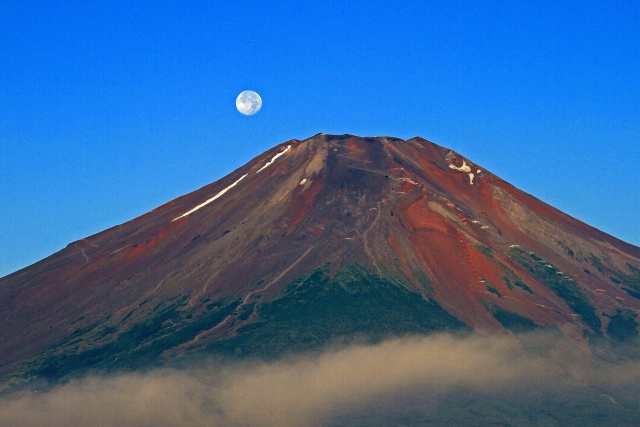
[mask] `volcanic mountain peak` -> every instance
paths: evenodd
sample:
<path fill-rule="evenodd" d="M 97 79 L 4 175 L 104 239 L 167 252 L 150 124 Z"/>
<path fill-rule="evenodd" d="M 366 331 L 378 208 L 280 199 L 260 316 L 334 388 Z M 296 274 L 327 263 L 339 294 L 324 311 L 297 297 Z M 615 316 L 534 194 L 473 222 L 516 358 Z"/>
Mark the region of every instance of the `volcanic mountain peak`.
<path fill-rule="evenodd" d="M 63 375 L 60 365 L 79 357 L 89 367 L 111 367 L 106 357 L 84 359 L 99 350 L 120 361 L 159 363 L 193 350 L 262 356 L 309 348 L 356 335 L 377 339 L 390 335 L 467 328 L 488 332 L 519 331 L 555 326 L 571 337 L 608 337 L 622 341 L 637 337 L 636 315 L 640 312 L 640 249 L 597 230 L 520 191 L 460 154 L 417 137 L 405 141 L 398 138 L 319 134 L 304 141 L 291 140 L 264 153 L 222 179 L 168 203 L 136 219 L 74 243 L 39 263 L 0 279 L 0 365 L 6 374 L 31 365 L 41 375 Z"/>

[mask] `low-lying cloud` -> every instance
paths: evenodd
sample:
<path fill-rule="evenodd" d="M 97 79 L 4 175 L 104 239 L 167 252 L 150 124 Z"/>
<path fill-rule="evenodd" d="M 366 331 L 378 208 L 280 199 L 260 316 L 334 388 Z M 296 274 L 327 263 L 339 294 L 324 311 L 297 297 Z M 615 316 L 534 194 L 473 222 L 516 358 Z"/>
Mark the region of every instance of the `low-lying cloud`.
<path fill-rule="evenodd" d="M 397 398 L 427 394 L 435 396 L 460 390 L 482 393 L 493 393 L 510 388 L 528 386 L 558 391 L 564 387 L 623 387 L 640 382 L 640 365 L 636 363 L 608 364 L 599 361 L 575 344 L 547 335 L 537 335 L 519 339 L 505 336 L 496 337 L 434 335 L 427 337 L 394 339 L 375 345 L 357 345 L 270 363 L 244 364 L 231 367 L 203 365 L 189 370 L 162 369 L 148 373 L 130 373 L 107 377 L 90 377 L 61 386 L 44 393 L 24 393 L 0 399 L 0 424 L 15 426 L 73 426 L 301 426 L 322 424 L 337 416 L 357 412 Z M 613 396 L 601 394 L 610 405 L 616 403 Z"/>

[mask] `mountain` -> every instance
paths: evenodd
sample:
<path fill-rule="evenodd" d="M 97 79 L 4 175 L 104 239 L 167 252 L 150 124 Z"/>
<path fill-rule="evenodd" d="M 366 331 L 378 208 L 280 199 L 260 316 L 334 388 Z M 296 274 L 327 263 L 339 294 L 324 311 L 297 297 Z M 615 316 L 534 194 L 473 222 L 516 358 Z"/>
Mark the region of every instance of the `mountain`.
<path fill-rule="evenodd" d="M 640 248 L 630 245 L 575 219 L 512 186 L 460 154 L 420 138 L 363 137 L 320 134 L 302 141 L 292 140 L 274 147 L 220 180 L 159 207 L 131 221 L 73 243 L 52 256 L 0 280 L 0 381 L 6 386 L 30 379 L 60 380 L 90 372 L 167 365 L 197 355 L 271 358 L 342 342 L 377 342 L 388 337 L 436 332 L 499 334 L 551 329 L 574 340 L 588 343 L 607 342 L 637 351 L 640 304 Z"/>

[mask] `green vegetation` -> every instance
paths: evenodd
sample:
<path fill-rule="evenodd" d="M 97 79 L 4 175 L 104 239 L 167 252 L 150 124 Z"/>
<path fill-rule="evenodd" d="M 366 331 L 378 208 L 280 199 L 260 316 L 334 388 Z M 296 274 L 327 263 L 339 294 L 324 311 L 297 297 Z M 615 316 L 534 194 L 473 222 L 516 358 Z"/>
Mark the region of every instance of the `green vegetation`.
<path fill-rule="evenodd" d="M 255 303 L 252 303 L 241 306 L 239 309 L 237 318 L 240 320 L 247 320 L 251 315 L 254 311 Z"/>
<path fill-rule="evenodd" d="M 575 254 L 571 247 L 567 246 L 565 242 L 561 241 L 557 241 L 558 245 L 563 248 L 564 252 L 568 255 L 573 258 L 575 258 Z"/>
<path fill-rule="evenodd" d="M 516 287 L 519 287 L 525 291 L 531 294 L 536 294 L 530 287 L 526 285 L 520 277 L 510 268 L 502 263 L 498 261 L 498 263 L 502 268 L 506 274 L 503 278 L 505 285 L 508 289 L 512 290 Z"/>
<path fill-rule="evenodd" d="M 420 284 L 428 295 L 432 293 L 433 289 L 431 285 L 430 286 L 430 281 L 428 275 L 423 271 L 418 271 L 414 273 L 414 275 Z"/>
<path fill-rule="evenodd" d="M 546 262 L 532 252 L 527 253 L 518 247 L 513 247 L 510 252 L 510 256 L 549 287 L 557 296 L 564 300 L 569 307 L 577 314 L 581 316 L 582 321 L 597 333 L 601 333 L 601 320 L 596 314 L 594 308 L 588 300 L 581 292 L 577 284 L 570 278 L 562 274 L 556 267 L 551 264 Z"/>
<path fill-rule="evenodd" d="M 513 312 L 507 311 L 495 305 L 489 308 L 496 320 L 501 323 L 504 328 L 516 333 L 524 333 L 533 331 L 540 328 L 540 327 L 530 319 Z"/>
<path fill-rule="evenodd" d="M 475 248 L 484 255 L 492 259 L 494 258 L 492 249 L 489 247 L 483 244 L 480 243 L 475 245 Z"/>
<path fill-rule="evenodd" d="M 498 290 L 493 286 L 489 284 L 485 284 L 485 288 L 490 292 L 500 297 L 502 296 Z"/>
<path fill-rule="evenodd" d="M 208 311 L 194 318 L 191 310 L 180 310 L 185 304 L 185 297 L 176 300 L 157 303 L 151 313 L 145 313 L 145 321 L 134 325 L 129 329 L 117 335 L 118 328 L 105 324 L 105 321 L 77 331 L 66 340 L 49 350 L 45 359 L 34 364 L 31 373 L 52 380 L 58 379 L 71 375 L 79 375 L 90 369 L 97 369 L 105 371 L 116 369 L 129 369 L 151 367 L 158 363 L 162 352 L 192 339 L 201 331 L 212 328 L 233 312 L 240 302 L 238 299 L 224 299 L 208 305 Z M 77 347 L 68 349 L 72 339 L 86 337 L 92 340 L 100 339 L 107 335 L 111 335 L 111 341 L 86 348 Z"/>
<path fill-rule="evenodd" d="M 449 330 L 468 331 L 466 325 L 442 309 L 436 301 L 404 286 L 399 280 L 372 275 L 360 266 L 354 265 L 330 277 L 327 265 L 293 281 L 278 299 L 244 304 L 237 297 L 213 301 L 204 299 L 205 310 L 202 314 L 186 308 L 186 296 L 164 301 L 146 301 L 126 316 L 144 320 L 131 326 L 108 318 L 77 330 L 66 339 L 45 351 L 42 356 L 30 362 L 28 375 L 43 377 L 49 380 L 69 379 L 90 371 L 105 372 L 116 370 L 144 369 L 156 366 L 162 362 L 162 353 L 191 340 L 201 332 L 213 328 L 232 314 L 239 321 L 254 319 L 258 321 L 241 326 L 231 338 L 209 344 L 205 351 L 223 356 L 237 356 L 271 358 L 284 354 L 319 348 L 330 343 L 360 340 L 375 342 L 391 336 Z M 420 281 L 428 292 L 428 280 L 425 274 Z"/>
<path fill-rule="evenodd" d="M 594 255 L 590 253 L 589 256 L 589 261 L 600 273 L 604 273 L 604 267 L 601 260 L 597 257 Z"/>
<path fill-rule="evenodd" d="M 533 290 L 529 287 L 522 281 L 520 277 L 519 277 L 513 273 L 513 277 L 511 280 L 509 277 L 505 276 L 504 275 L 503 280 L 508 289 L 513 290 L 515 285 L 516 286 L 521 288 L 530 294 L 534 294 Z"/>
<path fill-rule="evenodd" d="M 210 344 L 206 351 L 219 354 L 253 356 L 269 359 L 285 354 L 315 349 L 331 343 L 358 340 L 376 342 L 391 336 L 449 330 L 464 331 L 469 330 L 463 323 L 445 311 L 435 300 L 425 297 L 419 293 L 393 283 L 388 279 L 371 274 L 360 265 L 353 265 L 330 277 L 325 269 L 318 269 L 293 281 L 276 300 L 256 304 L 255 310 L 260 322 L 247 325 L 237 330 L 236 336 L 227 340 Z"/>
<path fill-rule="evenodd" d="M 610 280 L 614 283 L 620 285 L 623 290 L 636 299 L 640 299 L 640 269 L 631 264 L 627 264 L 631 274 L 627 274 L 620 272 L 614 273 L 615 277 L 611 275 Z"/>
<path fill-rule="evenodd" d="M 640 300 L 640 292 L 637 292 L 631 289 L 624 287 L 622 287 L 622 291 L 623 290 L 633 297 Z"/>
<path fill-rule="evenodd" d="M 610 322 L 607 327 L 607 332 L 608 336 L 617 341 L 624 342 L 638 338 L 638 325 L 636 321 L 637 315 L 633 312 L 628 311 L 624 312 L 618 310 L 617 314 L 613 316 L 610 316 Z"/>

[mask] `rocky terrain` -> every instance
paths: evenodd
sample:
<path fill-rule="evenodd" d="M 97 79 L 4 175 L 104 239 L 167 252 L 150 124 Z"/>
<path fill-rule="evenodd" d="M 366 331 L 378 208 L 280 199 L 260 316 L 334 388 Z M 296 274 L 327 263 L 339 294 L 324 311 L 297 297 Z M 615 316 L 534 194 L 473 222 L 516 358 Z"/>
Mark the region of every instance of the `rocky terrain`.
<path fill-rule="evenodd" d="M 516 188 L 460 154 L 420 138 L 364 137 L 320 134 L 302 141 L 292 140 L 276 146 L 220 180 L 170 202 L 138 218 L 76 242 L 36 264 L 0 279 L 0 382 L 4 388 L 30 381 L 59 381 L 92 371 L 105 372 L 176 364 L 197 354 L 268 359 L 342 342 L 377 342 L 389 337 L 448 331 L 456 333 L 509 334 L 549 329 L 586 346 L 601 342 L 635 355 L 638 347 L 638 314 L 640 310 L 640 250 L 567 215 Z"/>

